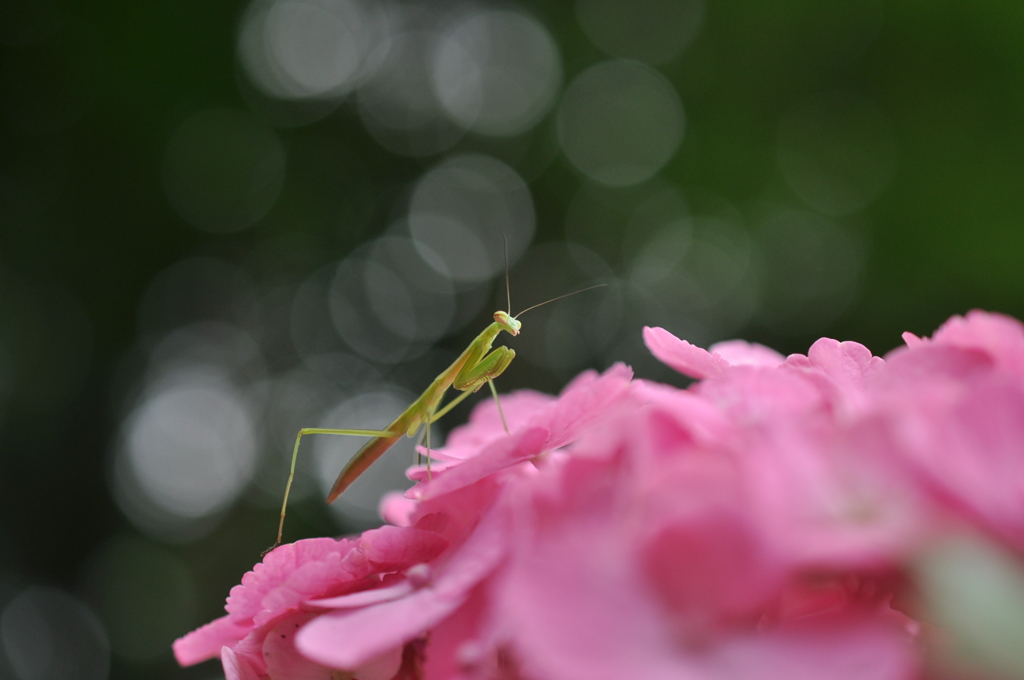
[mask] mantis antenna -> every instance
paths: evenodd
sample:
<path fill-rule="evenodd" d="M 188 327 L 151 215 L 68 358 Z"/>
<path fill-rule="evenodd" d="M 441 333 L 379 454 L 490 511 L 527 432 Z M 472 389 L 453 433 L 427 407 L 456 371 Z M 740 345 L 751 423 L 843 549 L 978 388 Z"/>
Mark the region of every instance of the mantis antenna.
<path fill-rule="evenodd" d="M 504 249 L 505 272 L 508 309 L 508 314 L 511 315 L 510 285 L 509 278 L 508 252 L 507 245 L 507 240 L 505 234 L 502 234 Z"/>
<path fill-rule="evenodd" d="M 608 284 L 600 283 L 602 284 L 597 284 L 564 294 L 529 307 L 523 310 L 512 318 L 517 318 L 526 312 L 547 304 L 573 295 L 600 287 L 604 287 Z"/>
<path fill-rule="evenodd" d="M 529 307 L 523 310 L 512 318 L 517 318 L 526 312 L 549 303 L 583 292 L 597 288 L 607 286 L 603 283 L 597 284 L 581 289 L 567 293 Z M 504 257 L 508 314 L 511 316 L 511 305 L 510 288 L 507 237 L 503 232 L 502 236 Z"/>

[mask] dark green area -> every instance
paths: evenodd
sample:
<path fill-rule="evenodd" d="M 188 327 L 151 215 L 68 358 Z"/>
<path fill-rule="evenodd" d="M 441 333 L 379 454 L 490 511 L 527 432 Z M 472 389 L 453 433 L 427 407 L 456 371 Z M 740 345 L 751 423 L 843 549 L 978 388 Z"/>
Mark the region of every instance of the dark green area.
<path fill-rule="evenodd" d="M 411 159 L 386 152 L 366 133 L 349 103 L 316 124 L 278 131 L 289 157 L 284 188 L 270 213 L 254 227 L 233 235 L 203 235 L 174 214 L 161 188 L 161 164 L 169 136 L 184 117 L 209 107 L 245 107 L 234 57 L 235 26 L 245 4 L 204 0 L 62 2 L 55 20 L 28 0 L 4 0 L 5 47 L 0 48 L 0 339 L 5 343 L 0 384 L 0 608 L 21 586 L 40 583 L 82 593 L 86 560 L 110 535 L 133 532 L 108 495 L 108 462 L 122 415 L 111 398 L 137 336 L 138 299 L 158 271 L 187 256 L 207 253 L 237 263 L 252 262 L 298 280 L 386 228 L 408 185 L 438 158 Z M 855 301 L 839 319 L 795 336 L 752 325 L 741 334 L 788 352 L 804 351 L 820 335 L 860 341 L 880 355 L 899 344 L 901 331 L 929 334 L 948 316 L 979 307 L 1024 318 L 1024 6 L 1017 2 L 886 2 L 879 28 L 862 44 L 833 37 L 866 18 L 843 3 L 792 1 L 762 3 L 709 1 L 704 30 L 679 58 L 658 68 L 676 85 L 687 114 L 686 139 L 660 176 L 684 189 L 697 187 L 717 193 L 752 218 L 762 202 L 798 203 L 780 175 L 775 149 L 780 118 L 795 103 L 820 90 L 853 90 L 888 114 L 898 144 L 898 169 L 888 189 L 862 212 L 845 219 L 867 233 L 866 272 Z M 238 506 L 214 534 L 186 547 L 170 546 L 201 584 L 192 626 L 218 615 L 222 599 L 269 541 L 275 512 Z M 580 179 L 564 159 L 558 157 L 531 184 L 538 216 L 537 242 L 555 241 L 564 237 L 563 218 Z M 562 51 L 567 80 L 604 57 L 577 27 L 570 3 L 522 3 L 550 27 Z M 146 663 L 114 658 L 112 678 L 213 677 L 214 669 L 179 670 L 168 655 Z M 331 526 L 317 506 L 299 504 L 294 510 L 293 535 L 329 534 Z M 503 386 L 558 390 L 563 378 L 524 364 Z M 444 350 L 458 350 L 481 326 L 484 319 L 443 343 Z M 88 351 L 79 355 L 64 335 L 89 327 Z M 487 151 L 501 145 L 470 137 L 457 147 Z M 340 209 L 350 229 L 338 231 L 334 221 Z M 74 314 L 85 314 L 88 323 L 69 325 Z M 52 290 L 74 292 L 70 303 Z"/>

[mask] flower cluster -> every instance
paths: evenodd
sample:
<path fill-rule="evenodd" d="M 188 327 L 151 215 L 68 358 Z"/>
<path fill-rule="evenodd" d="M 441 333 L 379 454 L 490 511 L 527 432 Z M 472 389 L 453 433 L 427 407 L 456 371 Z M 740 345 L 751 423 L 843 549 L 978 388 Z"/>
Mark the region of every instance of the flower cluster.
<path fill-rule="evenodd" d="M 346 678 L 599 680 L 700 678 L 875 679 L 938 677 L 957 672 L 998 676 L 1022 672 L 1024 577 L 1024 326 L 1008 317 L 974 312 L 950 320 L 929 340 L 905 335 L 906 345 L 879 359 L 858 343 L 821 339 L 804 355 L 781 356 L 769 349 L 735 340 L 702 350 L 660 329 L 645 329 L 645 341 L 657 358 L 697 381 L 686 390 L 639 380 L 623 365 L 579 376 L 558 398 L 525 391 L 502 398 L 508 435 L 492 402 L 478 405 L 468 424 L 452 432 L 429 478 L 421 468 L 409 471 L 417 486 L 381 503 L 388 525 L 353 539 L 312 539 L 280 547 L 254 568 L 228 598 L 227 615 L 175 642 L 176 657 L 185 666 L 220 655 L 228 680 Z"/>

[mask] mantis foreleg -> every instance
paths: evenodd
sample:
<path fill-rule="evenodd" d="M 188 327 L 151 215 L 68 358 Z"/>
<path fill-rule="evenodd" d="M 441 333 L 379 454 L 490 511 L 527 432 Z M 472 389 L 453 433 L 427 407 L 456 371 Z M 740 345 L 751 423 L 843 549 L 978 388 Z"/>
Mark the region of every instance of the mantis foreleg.
<path fill-rule="evenodd" d="M 502 409 L 497 391 L 492 380 L 487 381 L 495 401 L 506 434 L 509 434 L 509 429 Z"/>
<path fill-rule="evenodd" d="M 470 391 L 463 392 L 452 400 L 444 407 L 432 415 L 429 422 L 435 422 L 446 414 L 465 399 L 473 393 Z"/>
<path fill-rule="evenodd" d="M 428 482 L 431 480 L 431 453 L 430 432 L 431 420 L 427 418 L 425 425 L 425 440 L 427 456 L 426 461 Z"/>
<path fill-rule="evenodd" d="M 485 383 L 498 377 L 505 371 L 515 356 L 514 350 L 500 346 L 475 363 L 468 362 L 456 376 L 452 384 L 455 389 L 466 391 L 476 391 Z"/>

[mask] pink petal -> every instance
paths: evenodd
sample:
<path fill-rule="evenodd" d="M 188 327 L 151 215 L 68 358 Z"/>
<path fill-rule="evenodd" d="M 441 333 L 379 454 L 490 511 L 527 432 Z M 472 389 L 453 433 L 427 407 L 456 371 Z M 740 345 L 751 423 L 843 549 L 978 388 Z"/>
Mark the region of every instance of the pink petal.
<path fill-rule="evenodd" d="M 632 369 L 618 362 L 599 376 L 591 371 L 584 372 L 568 385 L 553 405 L 535 414 L 529 421 L 529 425 L 547 430 L 548 438 L 543 447 L 546 451 L 555 450 L 570 443 L 580 436 L 589 424 L 605 415 L 607 410 L 625 395 L 633 375 Z"/>
<path fill-rule="evenodd" d="M 266 666 L 263 653 L 263 647 L 266 640 L 267 632 L 273 628 L 277 621 L 271 621 L 266 625 L 253 630 L 232 648 L 239 661 L 247 663 L 261 677 L 266 677 Z M 296 611 L 279 616 L 278 621 L 296 613 Z"/>
<path fill-rule="evenodd" d="M 411 480 L 416 481 L 422 481 L 428 479 L 434 474 L 442 472 L 458 465 L 462 459 L 448 458 L 447 449 L 441 450 L 437 450 L 431 449 L 429 453 L 431 463 L 429 469 L 426 464 L 413 465 L 406 470 L 406 477 Z M 416 449 L 420 456 L 426 458 L 428 451 L 425 446 L 417 446 Z M 499 438 L 504 434 L 502 430 L 501 435 L 494 436 L 491 441 Z"/>
<path fill-rule="evenodd" d="M 494 653 L 493 646 L 481 630 L 486 608 L 487 599 L 482 588 L 475 588 L 469 598 L 459 609 L 432 628 L 426 650 L 423 671 L 423 680 L 446 680 L 464 675 L 472 677 L 486 676 L 486 670 L 477 666 L 489 661 L 489 656 Z"/>
<path fill-rule="evenodd" d="M 209 623 L 175 641 L 172 646 L 177 662 L 183 666 L 190 666 L 215 657 L 221 653 L 221 649 L 226 646 L 232 646 L 247 635 L 252 626 L 233 622 L 227 615 Z"/>
<path fill-rule="evenodd" d="M 538 427 L 532 427 L 495 441 L 477 455 L 435 476 L 432 481 L 421 483 L 417 489 L 420 497 L 425 499 L 438 497 L 469 485 L 503 469 L 535 457 L 541 453 L 548 438 L 548 431 Z"/>
<path fill-rule="evenodd" d="M 314 662 L 299 653 L 295 646 L 295 638 L 299 631 L 316 614 L 307 612 L 296 614 L 281 621 L 266 635 L 262 650 L 268 676 L 272 679 L 305 680 L 334 680 L 340 676 L 336 670 Z M 391 649 L 359 666 L 346 669 L 353 680 L 390 680 L 398 673 L 402 660 L 402 647 Z"/>
<path fill-rule="evenodd" d="M 268 675 L 272 678 L 286 678 L 294 680 L 333 680 L 333 670 L 312 662 L 297 652 L 294 642 L 296 634 L 315 614 L 302 611 L 282 620 L 266 634 L 262 648 L 262 653 Z"/>
<path fill-rule="evenodd" d="M 417 501 L 405 497 L 404 493 L 397 491 L 387 493 L 383 496 L 379 505 L 379 513 L 383 520 L 392 525 L 406 527 L 412 524 L 411 517 L 417 507 Z"/>
<path fill-rule="evenodd" d="M 718 355 L 731 366 L 749 365 L 770 368 L 776 367 L 784 362 L 785 358 L 773 349 L 757 343 L 752 343 L 737 339 L 716 343 L 710 347 L 709 351 L 713 356 Z"/>
<path fill-rule="evenodd" d="M 904 332 L 901 336 L 908 348 L 912 348 L 917 347 L 925 343 L 926 341 L 919 337 L 909 332 Z"/>
<path fill-rule="evenodd" d="M 358 608 L 389 601 L 405 596 L 413 592 L 414 588 L 409 581 L 402 581 L 392 586 L 362 591 L 333 598 L 315 599 L 307 601 L 307 604 L 318 607 L 334 609 L 347 609 Z"/>
<path fill-rule="evenodd" d="M 1017 320 L 1004 315 L 972 310 L 965 317 L 953 316 L 934 335 L 932 339 L 934 344 L 971 349 L 980 349 L 992 356 L 1000 365 L 1013 371 L 1018 374 L 1024 373 L 1024 324 Z"/>
<path fill-rule="evenodd" d="M 783 365 L 784 370 L 799 373 L 816 386 L 829 409 L 843 418 L 866 406 L 864 390 L 865 381 L 869 376 L 881 370 L 885 363 L 883 359 L 873 356 L 869 350 L 859 343 L 850 341 L 842 342 L 827 338 L 821 338 L 812 345 L 806 357 L 797 354 L 789 356 Z"/>
<path fill-rule="evenodd" d="M 369 587 L 375 582 L 369 578 L 372 570 L 369 562 L 352 541 L 324 538 L 307 540 L 281 546 L 267 555 L 263 561 L 242 577 L 242 583 L 231 590 L 226 607 L 229 614 L 175 641 L 174 647 L 177 660 L 183 665 L 190 665 L 216 656 L 223 646 L 235 647 L 250 639 L 258 643 L 265 634 L 264 626 L 273 622 L 281 616 L 302 606 L 303 602 L 315 596 L 331 596 Z M 439 554 L 445 539 L 429 538 L 430 548 L 413 550 L 407 557 L 411 558 L 427 554 Z"/>
<path fill-rule="evenodd" d="M 701 509 L 676 518 L 666 519 L 642 550 L 641 557 L 645 573 L 667 606 L 678 611 L 696 611 L 717 616 L 747 615 L 776 592 L 779 575 L 763 557 L 754 525 L 740 510 L 721 503 L 712 503 Z"/>
<path fill-rule="evenodd" d="M 681 677 L 669 651 L 674 645 L 662 623 L 662 613 L 656 603 L 645 595 L 646 588 L 636 573 L 629 569 L 629 560 L 615 540 L 601 537 L 607 532 L 603 521 L 594 521 L 585 526 L 579 521 L 572 531 L 561 532 L 541 543 L 532 540 L 527 549 L 521 551 L 503 582 L 499 602 L 502 623 L 509 629 L 515 648 L 529 665 L 527 669 L 530 676 L 566 680 L 617 680 L 634 677 L 655 680 Z"/>
<path fill-rule="evenodd" d="M 708 662 L 717 677 L 750 680 L 821 680 L 908 680 L 917 676 L 919 669 L 915 651 L 906 635 L 894 626 L 852 617 L 792 630 L 786 630 L 759 635 L 738 635 L 713 652 Z"/>
<path fill-rule="evenodd" d="M 691 390 L 695 392 L 717 410 L 731 419 L 729 431 L 734 434 L 743 433 L 756 424 L 765 426 L 779 422 L 789 422 L 808 413 L 820 411 L 825 405 L 831 382 L 808 362 L 805 370 L 792 368 L 794 360 L 807 358 L 795 355 L 788 358 L 782 369 L 771 369 L 752 367 L 736 367 L 718 380 L 705 380 Z"/>
<path fill-rule="evenodd" d="M 225 675 L 225 680 L 265 680 L 266 675 L 261 678 L 257 672 L 243 659 L 238 658 L 230 647 L 224 646 L 221 651 L 221 657 L 222 665 Z"/>
<path fill-rule="evenodd" d="M 429 562 L 441 554 L 449 545 L 448 540 L 436 533 L 413 528 L 389 526 L 385 525 L 377 529 L 366 531 L 358 540 L 359 548 L 377 572 L 392 572 L 401 571 L 416 564 Z"/>
<path fill-rule="evenodd" d="M 644 440 L 651 450 L 663 452 L 667 455 L 698 443 L 713 445 L 732 433 L 734 427 L 724 412 L 726 405 L 717 403 L 714 397 L 707 397 L 703 392 L 708 389 L 714 395 L 715 381 L 701 383 L 696 390 L 682 390 L 659 384 L 641 380 L 634 383 L 631 397 L 635 404 L 643 404 L 641 412 L 652 418 L 641 427 L 634 427 L 632 433 L 616 428 L 622 437 L 633 441 Z M 627 405 L 616 417 L 623 418 L 628 422 L 634 422 L 639 415 Z"/>
<path fill-rule="evenodd" d="M 362 664 L 351 672 L 353 680 L 392 680 L 401 669 L 403 657 L 403 647 L 398 647 L 388 651 L 381 655 Z M 336 679 L 338 675 L 332 675 L 332 680 Z"/>
<path fill-rule="evenodd" d="M 645 344 L 655 357 L 670 367 L 692 378 L 703 379 L 717 375 L 729 367 L 729 363 L 720 356 L 713 355 L 705 350 L 678 338 L 662 328 L 644 327 L 643 334 Z"/>
<path fill-rule="evenodd" d="M 321 615 L 306 626 L 299 634 L 297 646 L 301 653 L 313 661 L 337 668 L 355 668 L 398 645 L 402 645 L 425 633 L 430 627 L 447 616 L 462 604 L 463 598 L 454 595 L 440 596 L 431 589 L 424 589 L 404 598 L 352 612 L 347 611 Z"/>
<path fill-rule="evenodd" d="M 984 351 L 977 349 L 937 345 L 927 341 L 913 348 L 905 347 L 897 348 L 887 354 L 885 360 L 888 368 L 884 373 L 870 376 L 873 389 L 881 395 L 884 391 L 893 390 L 903 393 L 919 390 L 921 381 L 950 380 L 969 380 L 988 373 L 996 366 L 994 359 Z"/>
<path fill-rule="evenodd" d="M 439 456 L 446 460 L 464 460 L 476 456 L 481 449 L 491 442 L 506 435 L 499 412 L 493 399 L 484 399 L 474 408 L 467 424 L 453 429 L 446 438 L 446 446 L 439 452 Z M 518 390 L 501 396 L 502 409 L 511 432 L 518 430 L 533 416 L 546 408 L 557 399 L 553 396 L 528 390 Z"/>
<path fill-rule="evenodd" d="M 851 341 L 841 342 L 827 338 L 821 338 L 812 345 L 807 355 L 813 365 L 819 368 L 843 386 L 860 387 L 866 374 L 872 370 L 876 370 L 884 363 L 882 359 L 876 357 L 862 344 Z"/>
<path fill-rule="evenodd" d="M 475 529 L 480 520 L 494 504 L 499 495 L 499 484 L 494 474 L 474 483 L 439 497 L 419 501 L 412 519 L 415 527 L 435 532 L 447 538 L 453 546 L 460 545 Z M 418 494 L 418 487 L 413 487 L 407 494 Z"/>

